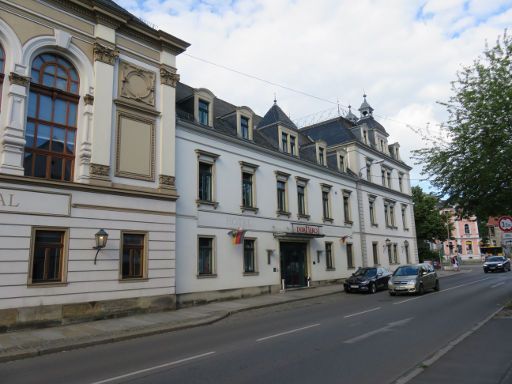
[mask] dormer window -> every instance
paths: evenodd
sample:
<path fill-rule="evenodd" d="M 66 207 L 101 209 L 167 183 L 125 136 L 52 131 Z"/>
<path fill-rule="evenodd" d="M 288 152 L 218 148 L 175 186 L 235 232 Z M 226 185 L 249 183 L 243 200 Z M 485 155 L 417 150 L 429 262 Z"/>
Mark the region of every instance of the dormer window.
<path fill-rule="evenodd" d="M 363 140 L 364 144 L 368 144 L 368 132 L 367 130 L 363 130 Z"/>
<path fill-rule="evenodd" d="M 290 151 L 291 155 L 295 156 L 296 154 L 296 141 L 295 136 L 290 136 Z"/>
<path fill-rule="evenodd" d="M 284 132 L 283 132 L 281 136 L 282 151 L 284 152 L 288 152 L 288 134 Z"/>
<path fill-rule="evenodd" d="M 200 124 L 207 125 L 209 124 L 209 104 L 206 100 L 199 99 L 198 106 L 198 120 Z"/>
<path fill-rule="evenodd" d="M 327 164 L 326 159 L 326 151 L 327 153 L 326 147 L 326 143 L 323 141 L 321 141 L 316 143 L 316 159 L 318 164 L 324 166 L 328 165 Z"/>
<path fill-rule="evenodd" d="M 243 116 L 241 116 L 240 121 L 240 126 L 241 134 L 242 138 L 247 139 L 247 140 L 250 139 L 249 130 L 249 120 L 247 117 Z"/>
<path fill-rule="evenodd" d="M 195 89 L 194 98 L 194 115 L 195 121 L 202 125 L 213 127 L 214 105 L 215 95 L 205 88 Z"/>
<path fill-rule="evenodd" d="M 280 148 L 282 152 L 290 154 L 294 156 L 298 156 L 297 137 L 292 131 L 285 128 L 279 125 L 279 131 L 281 139 L 280 142 Z"/>
<path fill-rule="evenodd" d="M 338 156 L 338 168 L 340 172 L 346 172 L 346 163 L 345 154 L 343 153 L 339 153 Z"/>
<path fill-rule="evenodd" d="M 325 152 L 324 148 L 320 147 L 319 146 L 318 152 L 318 156 L 319 164 L 321 165 L 325 165 L 325 156 L 324 152 Z"/>

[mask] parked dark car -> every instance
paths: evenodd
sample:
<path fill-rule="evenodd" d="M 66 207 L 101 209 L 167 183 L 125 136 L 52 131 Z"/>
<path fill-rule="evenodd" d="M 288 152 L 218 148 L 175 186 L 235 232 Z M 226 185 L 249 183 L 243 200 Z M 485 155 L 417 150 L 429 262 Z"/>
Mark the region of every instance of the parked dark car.
<path fill-rule="evenodd" d="M 485 273 L 497 271 L 509 271 L 511 270 L 511 266 L 510 259 L 506 258 L 502 256 L 492 256 L 488 257 L 483 265 L 483 269 Z"/>
<path fill-rule="evenodd" d="M 364 268 L 360 268 L 347 279 L 344 283 L 344 289 L 346 293 L 357 291 L 373 293 L 380 289 L 387 289 L 388 281 L 391 275 L 391 272 L 385 268 L 381 267 L 366 267 Z"/>
<path fill-rule="evenodd" d="M 397 268 L 389 280 L 388 286 L 389 294 L 392 296 L 402 293 L 410 293 L 423 294 L 427 289 L 432 289 L 439 291 L 440 287 L 439 280 L 433 266 L 429 264 L 418 264 L 416 265 L 403 265 Z"/>

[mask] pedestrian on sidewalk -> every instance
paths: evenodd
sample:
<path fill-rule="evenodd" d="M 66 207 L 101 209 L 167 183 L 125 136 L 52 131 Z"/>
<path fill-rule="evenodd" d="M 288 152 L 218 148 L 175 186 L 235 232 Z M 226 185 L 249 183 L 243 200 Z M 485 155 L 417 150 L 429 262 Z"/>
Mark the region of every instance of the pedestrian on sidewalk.
<path fill-rule="evenodd" d="M 458 259 L 456 255 L 455 254 L 452 258 L 452 264 L 453 270 L 458 272 L 459 270 L 459 266 Z"/>

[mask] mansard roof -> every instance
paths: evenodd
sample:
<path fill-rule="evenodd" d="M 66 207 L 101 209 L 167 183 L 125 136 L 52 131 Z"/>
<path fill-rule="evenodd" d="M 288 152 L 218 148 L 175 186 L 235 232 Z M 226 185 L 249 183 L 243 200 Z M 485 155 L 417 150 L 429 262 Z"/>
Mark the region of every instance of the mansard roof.
<path fill-rule="evenodd" d="M 357 137 L 352 133 L 351 129 L 355 125 L 345 118 L 340 116 L 335 118 L 307 127 L 301 129 L 300 132 L 315 140 L 324 140 L 328 146 L 331 146 L 346 142 L 357 140 Z"/>
<path fill-rule="evenodd" d="M 375 120 L 373 116 L 370 115 L 362 118 L 358 120 L 356 124 L 359 125 L 366 124 L 370 130 L 371 129 L 378 131 L 387 137 L 389 136 L 389 135 L 385 129 L 379 122 Z"/>

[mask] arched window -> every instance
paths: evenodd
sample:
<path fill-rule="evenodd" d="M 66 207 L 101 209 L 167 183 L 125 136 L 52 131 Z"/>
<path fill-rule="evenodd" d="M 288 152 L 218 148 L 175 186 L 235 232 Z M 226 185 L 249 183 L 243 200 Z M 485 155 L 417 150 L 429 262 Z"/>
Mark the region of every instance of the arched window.
<path fill-rule="evenodd" d="M 25 139 L 26 139 L 24 161 L 25 175 L 51 179 L 70 181 L 73 177 L 76 135 L 79 81 L 78 73 L 70 62 L 58 55 L 51 53 L 45 53 L 36 57 L 32 63 L 30 91 Z"/>
<path fill-rule="evenodd" d="M 470 234 L 470 229 L 468 224 L 464 224 L 464 228 L 465 234 Z"/>
<path fill-rule="evenodd" d="M 1 109 L 2 98 L 3 84 L 4 79 L 5 73 L 4 75 L 5 69 L 5 60 L 6 60 L 5 56 L 5 52 L 1 44 L 0 47 L 0 111 Z"/>

